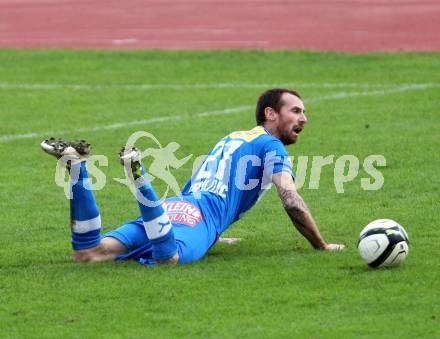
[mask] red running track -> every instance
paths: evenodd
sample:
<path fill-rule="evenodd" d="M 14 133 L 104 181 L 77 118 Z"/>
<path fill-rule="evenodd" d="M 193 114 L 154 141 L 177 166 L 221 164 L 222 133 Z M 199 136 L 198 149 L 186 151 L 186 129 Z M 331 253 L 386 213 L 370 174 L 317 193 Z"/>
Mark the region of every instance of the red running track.
<path fill-rule="evenodd" d="M 361 0 L 322 1 L 256 0 L 214 1 L 202 0 L 0 0 L 0 47 L 43 48 L 120 48 L 136 49 L 143 48 L 188 49 L 251 48 L 276 49 L 311 49 L 315 50 L 360 52 L 375 51 L 440 51 L 440 1 L 394 0 L 365 1 Z"/>

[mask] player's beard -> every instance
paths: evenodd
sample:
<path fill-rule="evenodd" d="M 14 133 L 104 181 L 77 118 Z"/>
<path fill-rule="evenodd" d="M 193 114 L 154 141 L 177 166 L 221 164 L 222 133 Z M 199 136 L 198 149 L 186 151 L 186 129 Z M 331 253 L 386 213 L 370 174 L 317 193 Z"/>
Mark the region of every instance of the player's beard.
<path fill-rule="evenodd" d="M 284 133 L 280 135 L 280 141 L 286 146 L 296 143 L 298 139 L 299 135 L 300 134 L 298 134 L 292 130 L 288 133 Z"/>

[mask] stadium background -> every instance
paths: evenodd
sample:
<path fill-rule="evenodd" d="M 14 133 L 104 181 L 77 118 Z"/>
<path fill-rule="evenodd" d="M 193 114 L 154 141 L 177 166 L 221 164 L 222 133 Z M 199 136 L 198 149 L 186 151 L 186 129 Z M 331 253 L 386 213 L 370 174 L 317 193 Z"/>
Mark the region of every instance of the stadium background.
<path fill-rule="evenodd" d="M 238 48 L 289 49 L 312 49 L 316 50 L 362 52 L 375 51 L 438 51 L 440 47 L 439 27 L 440 4 L 436 1 L 398 0 L 302 1 L 276 0 L 272 1 L 254 0 L 221 1 L 199 0 L 129 0 L 125 1 L 109 0 L 80 1 L 66 0 L 0 0 L 0 46 L 11 47 L 68 48 L 145 48 L 188 49 Z"/>
<path fill-rule="evenodd" d="M 439 337 L 440 304 L 438 228 L 440 179 L 438 175 L 440 58 L 440 4 L 436 1 L 177 1 L 142 1 L 0 0 L 0 152 L 1 160 L 0 183 L 0 337 L 387 337 Z M 252 113 L 257 95 L 269 86 L 292 85 L 304 95 L 311 119 L 298 145 L 288 148 L 291 155 L 355 154 L 361 159 L 370 154 L 383 154 L 387 160 L 384 189 L 368 193 L 360 189 L 359 178 L 346 185 L 346 194 L 336 194 L 330 167 L 323 171 L 319 190 L 301 190 L 328 241 L 348 243 L 349 247 L 343 254 L 315 252 L 292 228 L 274 192 L 226 234 L 244 239 L 238 246 L 216 245 L 202 262 L 179 267 L 146 268 L 132 262 L 79 266 L 70 260 L 68 203 L 53 180 L 54 162 L 39 151 L 39 141 L 57 132 L 72 138 L 84 137 L 93 143 L 95 154 L 106 154 L 110 165 L 103 169 L 109 179 L 123 176 L 114 155 L 132 132 L 143 129 L 152 133 L 164 144 L 176 140 L 181 146 L 177 155 L 201 154 L 232 129 L 250 129 L 254 123 Z M 410 254 L 402 268 L 372 271 L 360 259 L 355 247 L 358 233 L 373 218 L 393 217 L 404 225 L 410 236 Z M 128 190 L 110 179 L 104 189 L 96 192 L 106 231 L 137 214 L 136 207 Z M 172 172 L 182 185 L 192 169 L 188 166 Z M 166 187 L 156 180 L 158 191 Z"/>

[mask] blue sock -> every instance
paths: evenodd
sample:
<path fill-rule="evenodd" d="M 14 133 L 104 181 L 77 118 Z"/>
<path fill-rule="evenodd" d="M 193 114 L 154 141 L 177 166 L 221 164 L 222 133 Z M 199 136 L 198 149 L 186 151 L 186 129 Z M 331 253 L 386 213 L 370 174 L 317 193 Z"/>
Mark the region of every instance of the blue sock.
<path fill-rule="evenodd" d="M 99 210 L 95 200 L 93 192 L 90 188 L 91 188 L 87 172 L 86 160 L 82 162 L 72 165 L 70 171 L 72 196 L 70 202 L 72 237 L 72 246 L 74 250 L 81 250 L 96 247 L 100 242 L 101 237 L 100 233 L 101 229 L 101 220 Z"/>
<path fill-rule="evenodd" d="M 152 247 L 153 259 L 158 260 L 165 260 L 174 256 L 177 252 L 177 246 L 174 238 L 174 234 L 170 220 L 152 186 L 147 180 L 143 166 L 142 167 L 142 177 L 135 181 L 137 199 L 147 237 L 152 242 Z"/>

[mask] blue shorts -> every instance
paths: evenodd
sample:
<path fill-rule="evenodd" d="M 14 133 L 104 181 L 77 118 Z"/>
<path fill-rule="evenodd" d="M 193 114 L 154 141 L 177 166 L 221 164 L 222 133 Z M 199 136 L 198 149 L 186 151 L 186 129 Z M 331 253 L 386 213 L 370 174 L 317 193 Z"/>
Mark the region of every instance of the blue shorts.
<path fill-rule="evenodd" d="M 166 199 L 164 206 L 172 222 L 174 235 L 178 250 L 179 256 L 179 263 L 187 263 L 200 260 L 213 245 L 217 241 L 218 237 L 215 227 L 211 225 L 201 216 L 198 218 L 193 218 L 190 214 L 198 216 L 200 209 L 195 199 L 185 197 L 185 199 L 175 198 Z M 133 259 L 137 260 L 142 264 L 154 264 L 152 257 L 152 246 L 146 234 L 141 216 L 122 225 L 116 229 L 105 234 L 104 237 L 114 237 L 124 244 L 127 248 L 128 252 L 118 257 L 117 260 Z M 186 210 L 186 213 L 180 213 L 179 210 Z"/>

